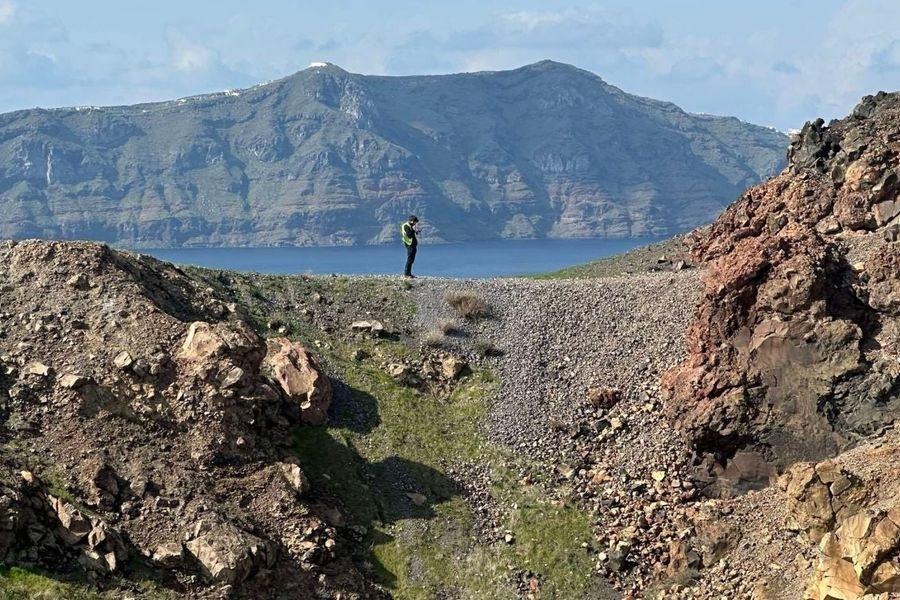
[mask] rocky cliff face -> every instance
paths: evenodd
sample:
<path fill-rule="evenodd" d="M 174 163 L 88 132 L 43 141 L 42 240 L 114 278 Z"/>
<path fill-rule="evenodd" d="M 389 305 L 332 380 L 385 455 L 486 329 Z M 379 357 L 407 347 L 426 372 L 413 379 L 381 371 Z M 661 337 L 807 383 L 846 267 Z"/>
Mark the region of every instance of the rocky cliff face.
<path fill-rule="evenodd" d="M 742 484 L 761 485 L 775 472 L 798 460 L 821 460 L 891 425 L 900 414 L 900 245 L 898 241 L 900 199 L 900 94 L 882 94 L 865 98 L 848 118 L 825 125 L 820 120 L 806 125 L 789 148 L 790 165 L 780 176 L 749 190 L 695 241 L 694 255 L 709 266 L 695 320 L 687 334 L 690 358 L 666 377 L 670 411 L 699 454 L 706 456 L 702 474 L 710 479 L 742 479 L 731 457 L 751 455 L 756 474 Z"/>
<path fill-rule="evenodd" d="M 129 107 L 32 110 L 0 115 L 0 237 L 92 238 L 129 246 L 348 244 L 395 240 L 397 223 L 411 211 L 424 217 L 424 239 L 451 241 L 490 238 L 667 235 L 710 221 L 740 192 L 782 168 L 786 136 L 733 119 L 688 114 L 671 104 L 628 95 L 589 72 L 547 61 L 512 71 L 424 77 L 373 77 L 348 73 L 334 66 L 313 67 L 285 79 L 245 90 Z"/>

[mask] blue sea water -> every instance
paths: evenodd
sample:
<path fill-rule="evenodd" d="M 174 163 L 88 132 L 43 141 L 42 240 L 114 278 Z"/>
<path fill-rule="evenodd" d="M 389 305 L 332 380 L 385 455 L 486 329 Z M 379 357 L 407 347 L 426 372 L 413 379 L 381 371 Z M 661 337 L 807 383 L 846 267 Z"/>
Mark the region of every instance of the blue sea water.
<path fill-rule="evenodd" d="M 656 241 L 650 238 L 629 238 L 625 239 L 561 239 L 499 240 L 429 245 L 420 243 L 413 273 L 420 276 L 479 278 L 525 275 L 551 271 L 619 253 Z M 197 248 L 146 250 L 141 251 L 166 261 L 211 268 L 279 274 L 299 274 L 303 273 L 372 275 L 377 274 L 402 274 L 405 258 L 405 249 L 400 243 L 387 245 L 336 247 L 220 248 Z"/>

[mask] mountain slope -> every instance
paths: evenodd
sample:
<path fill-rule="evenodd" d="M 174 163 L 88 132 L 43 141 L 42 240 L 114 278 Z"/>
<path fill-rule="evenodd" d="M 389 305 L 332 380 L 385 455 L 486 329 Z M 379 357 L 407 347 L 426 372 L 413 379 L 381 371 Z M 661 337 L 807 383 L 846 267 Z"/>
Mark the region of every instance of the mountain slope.
<path fill-rule="evenodd" d="M 511 71 L 437 76 L 381 77 L 352 74 L 332 65 L 310 68 L 284 79 L 245 90 L 128 107 L 31 110 L 0 115 L 0 237 L 93 238 L 129 246 L 332 244 L 371 243 L 395 239 L 396 223 L 412 210 L 424 217 L 426 239 L 450 241 L 501 237 L 665 235 L 711 220 L 742 190 L 781 169 L 787 138 L 778 132 L 726 118 L 687 114 L 675 105 L 625 94 L 591 73 L 562 64 L 546 61 Z"/>

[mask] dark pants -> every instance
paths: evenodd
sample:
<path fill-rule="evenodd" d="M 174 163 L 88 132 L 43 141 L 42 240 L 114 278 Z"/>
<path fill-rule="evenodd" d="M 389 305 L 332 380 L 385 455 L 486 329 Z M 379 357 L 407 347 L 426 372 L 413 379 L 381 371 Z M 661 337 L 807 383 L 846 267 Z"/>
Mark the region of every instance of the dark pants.
<path fill-rule="evenodd" d="M 415 260 L 417 249 L 417 245 L 410 245 L 406 247 L 407 253 L 407 257 L 404 274 L 406 276 L 412 276 L 412 267 Z"/>

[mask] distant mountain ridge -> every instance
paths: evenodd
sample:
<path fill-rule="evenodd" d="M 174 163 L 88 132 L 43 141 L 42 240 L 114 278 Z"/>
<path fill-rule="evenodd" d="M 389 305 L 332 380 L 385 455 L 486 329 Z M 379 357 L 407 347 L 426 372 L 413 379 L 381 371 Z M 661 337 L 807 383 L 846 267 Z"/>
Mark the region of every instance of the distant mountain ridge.
<path fill-rule="evenodd" d="M 351 74 L 334 65 L 314 66 L 283 79 L 247 89 L 134 106 L 26 110 L 0 115 L 0 236 L 11 238 L 95 239 L 135 248 L 217 245 L 289 245 L 377 243 L 397 239 L 397 223 L 412 211 L 423 217 L 423 240 L 440 241 L 499 238 L 670 235 L 710 221 L 745 189 L 782 169 L 788 140 L 783 133 L 730 118 L 686 113 L 673 104 L 630 95 L 586 71 L 548 60 L 509 71 L 394 77 Z"/>

